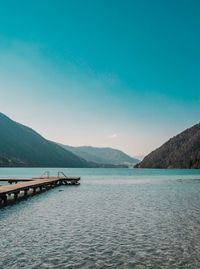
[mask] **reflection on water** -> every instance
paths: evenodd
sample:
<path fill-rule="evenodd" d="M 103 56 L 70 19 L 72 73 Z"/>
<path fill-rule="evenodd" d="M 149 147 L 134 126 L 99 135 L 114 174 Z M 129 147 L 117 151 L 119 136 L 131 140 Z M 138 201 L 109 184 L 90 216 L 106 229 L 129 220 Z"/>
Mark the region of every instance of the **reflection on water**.
<path fill-rule="evenodd" d="M 96 268 L 150 268 L 154 269 L 161 268 L 200 268 L 200 187 L 199 183 L 200 171 L 196 170 L 168 170 L 128 169 L 63 169 L 67 174 L 72 175 L 82 176 L 81 186 L 62 186 L 0 210 L 0 268 Z M 0 169 L 0 176 L 36 176 L 42 174 L 44 169 Z M 57 169 L 49 169 L 55 172 Z"/>

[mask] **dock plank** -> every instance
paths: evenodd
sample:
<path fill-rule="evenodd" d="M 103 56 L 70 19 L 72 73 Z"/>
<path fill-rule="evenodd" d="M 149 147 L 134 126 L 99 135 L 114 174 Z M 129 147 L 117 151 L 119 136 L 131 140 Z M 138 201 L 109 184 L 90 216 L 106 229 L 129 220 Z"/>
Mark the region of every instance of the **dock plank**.
<path fill-rule="evenodd" d="M 58 178 L 62 179 L 61 177 L 35 177 L 31 178 L 0 178 L 0 183 L 1 181 L 4 182 L 25 182 L 32 181 L 40 179 L 45 179 Z M 80 177 L 65 177 L 67 178 L 62 178 L 65 179 L 66 179 L 70 181 L 71 180 L 80 180 Z"/>
<path fill-rule="evenodd" d="M 3 194 L 9 194 L 7 193 L 23 190 L 27 188 L 38 187 L 44 185 L 53 184 L 51 183 L 55 183 L 60 179 L 56 178 L 50 178 L 48 179 L 42 179 L 34 180 L 27 182 L 21 182 L 17 184 L 7 185 L 1 186 L 0 189 L 0 195 Z"/>
<path fill-rule="evenodd" d="M 32 178 L 31 180 L 27 179 L 28 182 L 20 182 L 16 184 L 6 185 L 0 186 L 0 196 L 15 192 L 22 191 L 26 189 L 34 188 L 47 185 L 54 184 L 64 181 L 71 182 L 69 181 L 77 183 L 80 179 L 80 177 L 67 178 L 55 177 L 50 177 L 48 178 Z M 15 181 L 17 180 L 12 180 Z"/>
<path fill-rule="evenodd" d="M 32 181 L 34 179 L 30 178 L 15 178 L 17 179 L 13 178 L 0 178 L 0 181 L 5 182 L 13 181 L 14 182 L 28 181 Z"/>

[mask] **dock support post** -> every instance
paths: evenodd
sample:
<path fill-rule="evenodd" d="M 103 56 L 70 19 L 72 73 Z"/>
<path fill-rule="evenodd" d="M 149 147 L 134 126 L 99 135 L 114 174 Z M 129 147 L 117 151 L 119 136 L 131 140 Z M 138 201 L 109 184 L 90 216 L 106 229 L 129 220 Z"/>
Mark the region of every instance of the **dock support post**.
<path fill-rule="evenodd" d="M 28 189 L 25 189 L 24 192 L 24 196 L 26 197 L 28 193 Z"/>
<path fill-rule="evenodd" d="M 6 204 L 7 202 L 7 195 L 6 195 L 2 197 L 3 203 Z"/>
<path fill-rule="evenodd" d="M 14 199 L 16 200 L 18 197 L 18 192 L 14 192 Z"/>
<path fill-rule="evenodd" d="M 7 202 L 7 196 L 5 195 L 3 196 L 1 196 L 0 199 L 0 205 L 8 203 Z"/>

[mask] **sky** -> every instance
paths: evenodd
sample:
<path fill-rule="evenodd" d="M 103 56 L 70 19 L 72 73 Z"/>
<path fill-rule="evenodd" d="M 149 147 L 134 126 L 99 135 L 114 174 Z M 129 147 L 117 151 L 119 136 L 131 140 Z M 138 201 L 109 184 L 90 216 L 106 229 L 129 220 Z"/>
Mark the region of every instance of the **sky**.
<path fill-rule="evenodd" d="M 31 127 L 48 139 L 72 146 L 89 145 L 103 147 L 112 147 L 120 149 L 133 156 L 147 154 L 178 133 L 199 122 L 200 104 L 200 2 L 196 0 L 85 0 L 17 0 L 0 0 L 0 111 L 15 120 Z"/>

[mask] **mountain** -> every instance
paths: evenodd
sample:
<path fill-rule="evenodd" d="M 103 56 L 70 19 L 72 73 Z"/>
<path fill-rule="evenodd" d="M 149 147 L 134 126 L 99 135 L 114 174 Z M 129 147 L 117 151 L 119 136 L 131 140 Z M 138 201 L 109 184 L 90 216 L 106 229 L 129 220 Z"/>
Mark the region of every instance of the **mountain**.
<path fill-rule="evenodd" d="M 71 152 L 50 141 L 49 141 L 44 138 L 39 134 L 30 128 L 16 122 L 12 120 L 5 115 L 0 112 L 0 167 L 18 167 L 16 166 L 24 167 L 87 167 L 91 165 L 88 162 L 80 158 Z"/>
<path fill-rule="evenodd" d="M 124 165 L 135 164 L 140 161 L 136 159 L 131 157 L 123 152 L 119 150 L 111 148 L 100 148 L 88 146 L 74 147 L 69 146 L 65 145 L 61 145 L 61 146 L 75 154 L 80 157 L 88 161 L 89 162 L 94 162 L 99 164 Z"/>
<path fill-rule="evenodd" d="M 136 167 L 141 168 L 200 168 L 200 123 L 199 123 L 172 138 L 160 147 L 145 157 L 142 162 L 136 165 Z"/>

